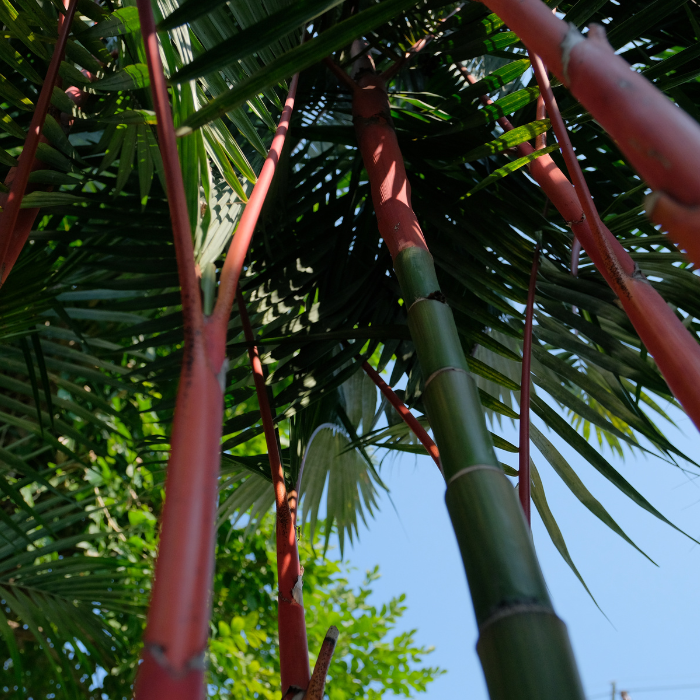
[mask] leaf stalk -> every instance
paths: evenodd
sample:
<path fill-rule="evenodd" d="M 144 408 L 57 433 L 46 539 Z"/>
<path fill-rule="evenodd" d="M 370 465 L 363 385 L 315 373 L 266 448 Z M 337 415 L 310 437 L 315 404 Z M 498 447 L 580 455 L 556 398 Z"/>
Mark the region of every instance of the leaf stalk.
<path fill-rule="evenodd" d="M 367 375 L 375 384 L 411 430 L 416 436 L 440 470 L 442 472 L 439 453 L 437 446 L 420 423 L 387 383 L 383 380 L 380 374 L 375 370 L 366 361 L 361 365 Z"/>
<path fill-rule="evenodd" d="M 652 189 L 660 191 L 680 205 L 687 207 L 700 207 L 700 172 L 696 165 L 700 160 L 700 125 L 673 103 L 657 88 L 642 75 L 633 70 L 623 58 L 617 55 L 606 39 L 605 27 L 595 24 L 591 25 L 586 36 L 581 35 L 576 28 L 553 15 L 550 8 L 540 0 L 484 0 L 484 4 L 501 17 L 532 51 L 541 57 L 554 73 L 613 139 L 616 144 Z M 693 246 L 691 258 L 696 264 L 700 262 L 699 251 Z M 673 239 L 673 222 L 666 221 L 669 231 Z M 683 245 L 684 237 L 680 235 L 677 242 Z"/>

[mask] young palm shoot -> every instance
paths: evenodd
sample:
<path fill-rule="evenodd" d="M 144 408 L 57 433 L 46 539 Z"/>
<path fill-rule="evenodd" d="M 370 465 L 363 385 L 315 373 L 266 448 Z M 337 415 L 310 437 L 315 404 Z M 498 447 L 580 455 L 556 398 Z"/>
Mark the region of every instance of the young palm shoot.
<path fill-rule="evenodd" d="M 322 700 L 327 674 L 338 637 L 338 629 L 331 626 L 322 644 L 313 673 L 309 678 L 309 661 L 303 603 L 303 569 L 300 565 L 296 535 L 296 501 L 301 489 L 303 465 L 316 432 L 326 426 L 319 426 L 310 438 L 299 473 L 294 492 L 288 493 L 271 409 L 259 354 L 243 297 L 239 287 L 236 298 L 245 338 L 249 345 L 248 350 L 261 416 L 275 494 L 277 571 L 278 575 L 278 623 L 281 679 L 283 700 Z M 290 500 L 295 504 L 290 507 Z"/>
<path fill-rule="evenodd" d="M 432 258 L 411 205 L 410 188 L 392 120 L 386 89 L 387 74 L 377 74 L 370 58 L 366 57 L 355 62 L 353 79 L 331 64 L 332 71 L 352 90 L 354 123 L 359 146 L 369 178 L 379 229 L 390 251 L 408 313 L 408 323 L 424 376 L 423 400 L 434 433 L 447 486 L 447 504 L 461 550 L 480 633 L 478 649 L 492 700 L 553 700 L 561 698 L 583 699 L 583 693 L 564 624 L 556 617 L 535 554 L 532 541 L 515 493 L 500 467 L 486 425 L 476 386 L 470 375 L 451 311 L 439 287 Z"/>
<path fill-rule="evenodd" d="M 304 700 L 323 700 L 326 679 L 339 634 L 338 630 L 335 626 L 331 626 L 328 631 L 322 644 L 306 694 L 303 696 Z"/>

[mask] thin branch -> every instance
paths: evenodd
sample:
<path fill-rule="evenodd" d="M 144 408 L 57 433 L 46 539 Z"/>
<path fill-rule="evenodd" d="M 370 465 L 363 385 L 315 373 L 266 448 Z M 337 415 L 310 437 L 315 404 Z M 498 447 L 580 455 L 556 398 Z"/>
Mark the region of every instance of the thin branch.
<path fill-rule="evenodd" d="M 410 60 L 414 56 L 427 46 L 436 36 L 431 34 L 416 42 L 404 55 L 404 56 L 398 59 L 386 70 L 380 76 L 384 82 L 389 82 Z"/>
<path fill-rule="evenodd" d="M 366 360 L 362 365 L 363 369 L 399 414 L 407 425 L 417 437 L 442 472 L 442 469 L 437 446 L 419 422 L 392 389 L 382 378 L 377 371 L 373 369 Z"/>
<path fill-rule="evenodd" d="M 572 276 L 576 277 L 578 274 L 578 270 L 581 248 L 581 244 L 574 231 L 574 236 L 572 244 L 570 268 Z M 544 120 L 547 116 L 547 111 L 544 97 L 541 92 L 538 96 L 536 106 L 536 120 Z M 535 141 L 534 146 L 535 150 L 541 150 L 547 147 L 547 131 L 535 136 Z M 548 197 L 545 206 L 545 217 L 550 201 Z M 574 306 L 574 313 L 577 313 L 577 308 Z"/>
<path fill-rule="evenodd" d="M 104 512 L 108 523 L 113 530 L 118 534 L 119 539 L 125 542 L 127 538 L 125 536 L 121 529 L 111 515 L 106 504 L 101 495 L 97 486 L 95 486 L 94 489 L 97 499 L 99 505 Z"/>
<path fill-rule="evenodd" d="M 387 70 L 382 73 L 380 77 L 386 82 L 392 79 L 398 72 L 413 56 L 421 51 L 439 35 L 436 31 L 428 34 L 411 46 L 404 56 L 396 60 Z M 443 24 L 462 9 L 463 4 L 461 4 L 445 17 L 440 20 L 439 24 Z"/>
<path fill-rule="evenodd" d="M 278 519 L 288 521 L 290 517 L 283 468 L 276 435 L 275 428 L 262 369 L 262 365 L 257 346 L 253 344 L 254 338 L 247 311 L 243 297 L 239 289 L 236 297 L 240 316 L 245 338 L 250 345 L 248 349 L 249 358 L 253 374 L 267 448 L 275 494 Z"/>
<path fill-rule="evenodd" d="M 570 141 L 567 130 L 552 91 L 547 72 L 541 59 L 538 55 L 530 52 L 530 60 L 551 122 L 571 179 L 573 183 L 580 203 L 592 232 L 601 248 L 609 255 L 614 255 L 607 237 L 602 229 L 602 222 L 594 203 L 589 189 Z"/>

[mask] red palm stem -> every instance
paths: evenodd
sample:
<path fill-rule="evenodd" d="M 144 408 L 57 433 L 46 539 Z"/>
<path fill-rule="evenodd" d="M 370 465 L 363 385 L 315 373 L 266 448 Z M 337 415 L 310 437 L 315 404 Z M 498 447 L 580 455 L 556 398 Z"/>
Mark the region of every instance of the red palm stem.
<path fill-rule="evenodd" d="M 606 244 L 601 246 L 601 237 L 594 235 L 583 212 L 577 191 L 549 155 L 542 155 L 530 163 L 530 174 L 560 213 L 575 235 L 574 248 L 578 240 L 594 264 L 617 295 L 629 318 L 671 389 L 695 424 L 700 428 L 700 396 L 693 388 L 700 385 L 700 347 L 695 339 L 658 293 L 644 278 L 627 252 L 603 223 L 598 223 Z M 526 141 L 517 147 L 520 157 L 532 154 L 535 149 Z M 506 117 L 497 120 L 506 131 L 513 128 Z M 471 84 L 477 81 L 464 70 L 463 74 Z M 559 113 L 554 105 L 552 109 Z"/>
<path fill-rule="evenodd" d="M 144 649 L 135 687 L 135 697 L 140 700 L 200 700 L 205 697 L 204 674 L 204 654 L 207 647 L 211 584 L 214 564 L 215 512 L 217 502 L 223 401 L 221 370 L 224 358 L 217 364 L 205 341 L 204 324 L 189 221 L 171 111 L 160 56 L 150 0 L 137 1 L 157 119 L 158 136 L 164 167 L 181 291 L 185 333 L 185 347 L 171 439 L 171 454 L 167 468 L 166 495 L 152 596 L 144 639 Z"/>
<path fill-rule="evenodd" d="M 602 250 L 608 253 L 608 239 L 602 230 L 602 223 L 592 199 L 587 183 L 583 174 L 569 138 L 568 133 L 552 91 L 547 72 L 539 56 L 530 52 L 530 58 L 532 67 L 553 128 L 571 179 L 573 183 L 581 206 L 592 231 L 597 238 Z"/>
<path fill-rule="evenodd" d="M 21 209 L 14 227 L 9 245 L 4 261 L 4 266 L 0 280 L 0 286 L 3 284 L 12 270 L 28 239 L 37 216 L 41 208 L 31 208 L 29 209 Z M 72 85 L 65 91 L 67 96 L 77 107 L 81 107 L 90 95 Z M 46 168 L 44 164 L 35 157 L 30 171 Z M 16 176 L 17 167 L 11 169 L 4 184 L 9 185 Z M 7 195 L 0 193 L 0 202 L 4 205 Z M 35 186 L 29 184 L 24 192 L 35 190 Z M 40 143 L 47 142 L 43 134 L 40 138 Z M 59 29 L 62 24 L 63 16 L 60 16 Z M 71 117 L 67 125 L 72 126 L 73 121 Z M 43 189 L 50 191 L 54 188 L 50 186 Z M 88 77 L 93 78 L 87 71 L 83 71 Z M 56 81 L 56 87 L 61 82 L 59 77 Z"/>
<path fill-rule="evenodd" d="M 538 268 L 539 266 L 540 248 L 538 244 L 535 249 L 528 291 L 525 325 L 523 339 L 521 385 L 519 439 L 519 497 L 527 522 L 529 526 L 531 521 L 530 476 L 530 384 L 532 333 L 532 327 Z"/>
<path fill-rule="evenodd" d="M 389 250 L 393 260 L 404 249 L 417 247 L 428 250 L 420 225 L 411 205 L 411 191 L 402 154 L 393 125 L 387 95 L 385 82 L 382 76 L 374 74 L 373 62 L 369 56 L 365 56 L 356 63 L 354 70 L 367 67 L 368 71 L 361 74 L 353 91 L 353 117 L 359 148 L 370 176 L 371 193 L 376 212 L 379 231 Z"/>
<path fill-rule="evenodd" d="M 369 363 L 365 361 L 362 365 L 363 371 L 368 375 L 398 413 L 407 425 L 420 441 L 437 466 L 442 471 L 440 463 L 439 452 L 437 446 L 416 418 L 400 399 L 389 385 L 385 382 L 377 371 L 373 369 Z"/>
<path fill-rule="evenodd" d="M 151 87 L 157 119 L 157 131 L 162 157 L 178 267 L 182 297 L 183 315 L 185 319 L 185 326 L 200 335 L 203 328 L 203 317 L 191 235 L 191 231 L 182 175 L 177 148 L 175 132 L 167 87 L 159 52 L 157 35 L 150 0 L 137 0 L 143 38 L 146 51 Z"/>
<path fill-rule="evenodd" d="M 695 388 L 700 385 L 700 345 L 648 282 L 628 255 L 619 255 L 620 245 L 612 246 L 610 241 L 617 241 L 600 219 L 578 161 L 575 155 L 543 64 L 540 57 L 531 53 L 532 64 L 558 141 L 578 198 L 588 224 L 588 245 L 582 236 L 581 242 L 589 253 L 592 246 L 608 272 L 607 278 L 617 293 L 630 319 L 650 353 L 654 358 L 667 383 L 697 427 L 700 427 L 700 398 Z"/>
<path fill-rule="evenodd" d="M 696 165 L 700 160 L 700 128 L 695 120 L 676 106 L 660 91 L 616 54 L 605 38 L 605 29 L 599 25 L 592 25 L 585 39 L 573 26 L 557 18 L 541 0 L 485 0 L 485 4 L 500 16 L 534 53 L 541 56 L 554 73 L 609 134 L 634 167 L 652 188 L 664 192 L 680 205 L 696 208 L 700 203 L 700 172 Z M 696 247 L 692 253 L 693 262 L 700 263 L 700 251 Z M 677 221 L 669 217 L 667 224 Z"/>
<path fill-rule="evenodd" d="M 280 657 L 280 667 L 283 696 L 289 693 L 290 689 L 306 690 L 310 679 L 308 651 L 303 603 L 301 599 L 301 586 L 302 574 L 300 565 L 295 531 L 288 501 L 281 458 L 260 359 L 242 294 L 238 289 L 237 301 L 245 338 L 249 345 L 248 352 L 255 383 L 275 493 L 278 585 L 279 589 L 278 604 L 278 622 Z"/>
<path fill-rule="evenodd" d="M 546 118 L 546 108 L 543 96 L 539 94 L 536 105 L 536 120 L 542 120 Z M 547 132 L 544 132 L 535 137 L 535 142 L 534 147 L 537 151 L 546 147 Z"/>
<path fill-rule="evenodd" d="M 19 216 L 21 203 L 25 193 L 39 143 L 43 126 L 50 104 L 53 91 L 76 9 L 78 0 L 70 0 L 63 21 L 59 23 L 59 34 L 34 112 L 18 164 L 0 219 L 0 283 L 5 279 L 6 258 Z"/>
<path fill-rule="evenodd" d="M 226 351 L 226 331 L 236 285 L 251 236 L 271 180 L 288 127 L 297 81 L 295 76 L 276 137 L 244 216 L 224 267 L 221 287 L 225 297 L 220 296 L 213 316 L 206 319 L 203 315 L 189 220 L 172 116 L 160 57 L 154 20 L 149 0 L 137 0 L 157 119 L 159 145 L 163 160 L 181 290 L 185 333 L 185 350 L 177 398 L 166 484 L 166 496 L 153 592 L 145 635 L 143 661 L 137 678 L 136 695 L 138 699 L 190 700 L 204 697 L 203 655 L 207 645 L 211 582 L 214 562 L 214 527 L 219 467 Z M 292 665 L 302 669 L 298 679 L 292 672 L 292 681 L 308 679 L 308 656 L 302 606 L 295 606 L 301 609 L 301 634 L 281 648 L 282 669 L 288 669 L 291 648 Z M 291 629 L 290 620 L 298 626 L 298 612 L 281 605 L 280 629 Z M 306 661 L 305 672 L 296 657 L 301 655 Z M 284 571 L 295 569 L 286 561 Z"/>
<path fill-rule="evenodd" d="M 210 336 L 223 337 L 224 345 L 227 325 L 247 252 L 259 217 L 277 167 L 289 128 L 294 105 L 299 76 L 295 74 L 292 79 L 283 111 L 269 151 L 250 197 L 246 205 L 228 250 L 221 273 L 216 302 L 212 315 L 207 320 L 207 331 Z"/>

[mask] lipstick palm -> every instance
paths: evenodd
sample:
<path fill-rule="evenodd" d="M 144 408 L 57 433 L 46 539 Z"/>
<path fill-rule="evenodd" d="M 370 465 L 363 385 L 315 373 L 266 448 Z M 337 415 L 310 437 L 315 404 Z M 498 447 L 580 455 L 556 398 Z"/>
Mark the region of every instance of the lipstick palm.
<path fill-rule="evenodd" d="M 675 359 L 649 345 L 659 367 L 647 356 L 643 327 L 627 319 L 604 280 L 620 293 L 613 277 L 582 259 L 576 279 L 568 273 L 573 245 L 567 222 L 578 235 L 582 221 L 544 209 L 543 192 L 515 170 L 527 167 L 561 213 L 572 203 L 552 145 L 538 159 L 524 144 L 550 128 L 534 111 L 537 88 L 522 82 L 529 65 L 503 5 L 503 19 L 483 7 L 387 0 L 381 3 L 296 2 L 276 5 L 269 18 L 257 4 L 236 0 L 226 5 L 164 3 L 160 46 L 170 82 L 185 193 L 169 202 L 187 211 L 193 251 L 187 274 L 200 265 L 202 298 L 192 284 L 181 285 L 186 298 L 210 313 L 226 267 L 223 251 L 240 217 L 289 85 L 279 83 L 301 70 L 296 118 L 240 278 L 282 443 L 281 464 L 287 492 L 294 491 L 304 450 L 318 426 L 330 423 L 308 455 L 335 455 L 327 464 L 307 463 L 299 495 L 302 516 L 315 520 L 326 479 L 330 512 L 345 535 L 356 533 L 358 514 L 372 509 L 380 478 L 366 445 L 423 450 L 405 439 L 391 407 L 389 428 L 380 426 L 374 386 L 365 382 L 366 410 L 355 411 L 353 388 L 364 363 L 391 369 L 390 386 L 407 377 L 403 398 L 433 430 L 448 481 L 450 502 L 485 638 L 480 647 L 492 693 L 518 696 L 507 684 L 521 675 L 495 665 L 495 657 L 519 664 L 537 647 L 527 644 L 522 657 L 496 649 L 527 636 L 500 631 L 506 623 L 563 634 L 551 611 L 517 506 L 492 446 L 509 453 L 518 449 L 485 428 L 484 413 L 517 419 L 511 395 L 520 388 L 502 364 L 517 361 L 535 240 L 542 240 L 532 349 L 533 413 L 643 509 L 662 517 L 573 426 L 596 430 L 615 450 L 644 438 L 668 460 L 677 453 L 642 407 L 658 412 L 654 396 L 673 400 Z M 183 336 L 189 344 L 196 329 L 185 303 L 181 314 L 164 189 L 156 181 L 179 166 L 162 167 L 137 18 L 129 4 L 108 13 L 85 5 L 98 25 L 77 18 L 63 73 L 76 81 L 77 66 L 98 73 L 83 107 L 62 106 L 73 121 L 68 145 L 56 134 L 51 173 L 60 197 L 25 201 L 44 205 L 38 233 L 2 289 L 7 331 L 5 369 L 23 390 L 2 418 L 14 439 L 40 446 L 53 440 L 80 458 L 96 445 L 91 429 L 71 422 L 98 412 L 96 391 L 77 390 L 91 380 L 105 397 L 113 386 L 129 396 L 158 395 L 157 416 L 170 420 Z M 554 88 L 578 152 L 591 163 L 585 177 L 610 232 L 624 237 L 612 248 L 649 277 L 642 291 L 680 330 L 691 357 L 695 356 L 696 279 L 674 247 L 643 218 L 639 204 L 644 188 L 562 86 Z M 258 516 L 274 500 L 267 460 L 236 454 L 263 433 L 245 356 L 249 345 L 236 318 L 218 329 L 216 367 L 227 357 L 233 369 L 214 401 L 204 401 L 209 454 L 215 462 L 221 422 L 224 471 L 220 519 L 253 505 Z M 690 111 L 698 101 L 693 78 L 678 73 L 693 50 L 684 13 L 628 0 L 612 9 L 611 39 L 647 41 L 644 70 Z M 530 437 L 582 502 L 617 533 L 629 539 L 535 426 Z M 22 62 L 31 33 L 12 13 L 2 19 L 13 38 L 8 71 L 17 90 L 33 94 L 36 81 Z M 353 55 L 342 47 L 365 36 L 379 70 L 341 84 L 320 62 L 329 55 L 346 68 Z M 6 90 L 5 151 L 17 154 L 28 120 L 14 92 Z M 481 531 L 494 566 L 479 567 L 472 527 L 461 521 L 482 513 L 494 522 Z M 507 518 L 484 497 L 471 508 L 471 479 L 504 492 L 495 501 L 512 503 Z M 514 576 L 509 555 L 513 533 L 520 533 L 518 551 L 532 577 Z M 580 24 L 600 10 L 595 2 L 559 7 Z M 29 286 L 34 260 L 53 266 L 51 285 Z M 479 80 L 468 87 L 456 65 L 467 61 Z M 15 335 L 28 331 L 40 339 L 27 354 Z M 392 257 L 380 247 L 370 197 Z M 570 424 L 542 397 L 546 394 L 574 417 Z M 507 114 L 515 128 L 503 135 L 493 124 Z M 501 606 L 521 613 L 487 622 Z M 566 695 L 578 692 L 569 661 L 567 678 Z M 30 470 L 36 457 L 20 457 L 15 467 Z M 535 503 L 543 504 L 541 486 L 535 474 Z M 581 240 L 596 265 L 601 250 L 587 245 Z M 37 402 L 28 420 L 15 412 Z M 170 440 L 184 440 L 180 419 Z M 302 24 L 309 23 L 309 40 L 301 43 Z M 556 73 L 560 66 L 535 45 Z M 496 100 L 482 108 L 479 98 L 489 94 Z M 48 432 L 52 417 L 62 442 Z M 354 115 L 347 90 L 357 95 Z M 70 401 L 57 388 L 70 386 Z"/>

